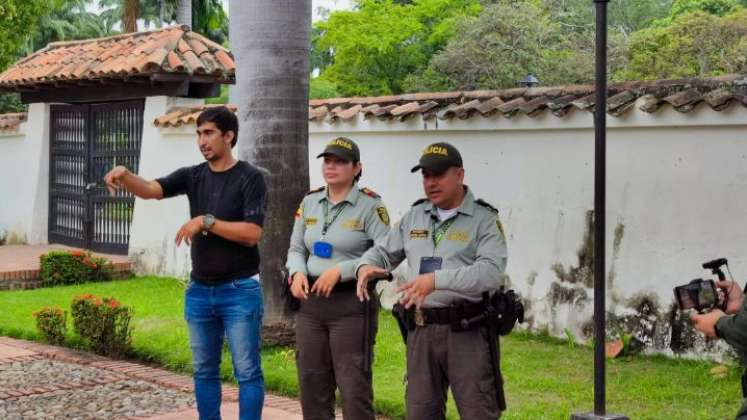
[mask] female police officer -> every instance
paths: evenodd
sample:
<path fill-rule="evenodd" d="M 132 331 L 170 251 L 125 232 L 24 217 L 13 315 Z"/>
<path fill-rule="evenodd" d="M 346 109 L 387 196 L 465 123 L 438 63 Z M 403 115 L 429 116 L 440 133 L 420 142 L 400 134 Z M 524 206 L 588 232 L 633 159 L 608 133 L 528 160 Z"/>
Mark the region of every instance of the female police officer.
<path fill-rule="evenodd" d="M 356 280 L 354 271 L 359 257 L 389 230 L 389 216 L 378 195 L 365 188 L 359 189 L 357 183 L 362 171 L 358 146 L 348 138 L 341 137 L 332 140 L 318 157 L 323 157 L 322 172 L 327 186 L 309 192 L 303 200 L 297 213 L 286 264 L 292 281 L 291 293 L 302 302 L 296 318 L 297 363 L 303 415 L 304 419 L 334 419 L 335 386 L 339 387 L 342 401 L 344 419 L 374 419 L 371 371 L 371 350 L 376 332 L 378 304 L 363 304 L 356 298 Z"/>

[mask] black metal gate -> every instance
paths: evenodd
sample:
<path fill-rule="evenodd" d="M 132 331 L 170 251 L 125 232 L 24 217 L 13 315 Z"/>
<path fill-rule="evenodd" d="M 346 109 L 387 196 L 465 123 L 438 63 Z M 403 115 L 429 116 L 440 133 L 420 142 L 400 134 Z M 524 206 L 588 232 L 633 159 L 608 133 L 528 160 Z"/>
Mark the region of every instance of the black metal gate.
<path fill-rule="evenodd" d="M 82 105 L 53 105 L 51 109 L 50 130 L 50 178 L 49 241 L 96 251 L 118 254 L 128 254 L 130 226 L 134 207 L 134 197 L 129 193 L 119 190 L 114 196 L 110 196 L 103 181 L 104 175 L 115 166 L 123 165 L 136 174 L 138 170 L 143 123 L 144 100 Z"/>

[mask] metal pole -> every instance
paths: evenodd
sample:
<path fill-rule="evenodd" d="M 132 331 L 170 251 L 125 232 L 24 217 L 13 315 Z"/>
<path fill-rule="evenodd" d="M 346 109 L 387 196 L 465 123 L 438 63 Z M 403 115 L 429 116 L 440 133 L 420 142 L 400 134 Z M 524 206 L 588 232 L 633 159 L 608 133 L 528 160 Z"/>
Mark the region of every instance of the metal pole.
<path fill-rule="evenodd" d="M 606 415 L 605 395 L 605 326 L 606 296 L 605 278 L 606 178 L 606 101 L 607 79 L 607 6 L 608 0 L 594 0 L 596 8 L 596 97 L 594 111 L 595 143 L 595 182 L 594 213 L 595 217 L 594 272 L 594 335 L 595 339 L 594 356 L 594 415 Z"/>

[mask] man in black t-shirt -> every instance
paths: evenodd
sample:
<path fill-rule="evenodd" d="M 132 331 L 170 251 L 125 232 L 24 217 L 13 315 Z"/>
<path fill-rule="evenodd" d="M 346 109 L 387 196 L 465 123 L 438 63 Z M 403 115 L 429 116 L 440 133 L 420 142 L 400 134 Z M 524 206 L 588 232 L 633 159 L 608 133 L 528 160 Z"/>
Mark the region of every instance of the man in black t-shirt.
<path fill-rule="evenodd" d="M 214 107 L 202 112 L 197 120 L 198 146 L 206 161 L 199 165 L 181 168 L 165 177 L 147 181 L 119 165 L 104 178 L 111 193 L 122 187 L 142 199 L 160 199 L 186 194 L 190 205 L 190 219 L 178 230 L 175 240 L 178 247 L 183 242 L 191 247 L 192 270 L 190 283 L 185 294 L 185 316 L 189 329 L 190 344 L 193 354 L 195 392 L 200 420 L 219 419 L 221 398 L 220 365 L 224 335 L 228 338 L 236 380 L 239 384 L 240 419 L 260 420 L 264 396 L 264 384 L 260 361 L 260 333 L 263 311 L 262 290 L 259 278 L 259 255 L 257 244 L 261 237 L 266 205 L 266 186 L 261 172 L 250 164 L 232 157 L 232 149 L 237 142 L 238 123 L 234 114 L 225 107 Z"/>

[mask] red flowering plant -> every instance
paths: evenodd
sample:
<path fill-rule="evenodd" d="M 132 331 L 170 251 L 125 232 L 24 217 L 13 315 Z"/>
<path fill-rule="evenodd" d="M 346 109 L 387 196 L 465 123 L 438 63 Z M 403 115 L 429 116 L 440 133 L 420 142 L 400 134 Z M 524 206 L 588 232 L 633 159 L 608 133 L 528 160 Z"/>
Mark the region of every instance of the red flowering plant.
<path fill-rule="evenodd" d="M 56 307 L 45 307 L 40 310 L 32 314 L 36 320 L 36 326 L 40 335 L 45 342 L 56 345 L 60 345 L 64 343 L 67 330 L 66 323 L 67 313 Z"/>
<path fill-rule="evenodd" d="M 40 276 L 45 286 L 50 286 L 82 283 L 86 282 L 101 281 L 110 279 L 112 274 L 112 267 L 110 262 L 104 258 L 93 256 L 89 251 L 75 250 L 70 251 L 53 251 L 43 255 L 40 258 Z"/>
<path fill-rule="evenodd" d="M 73 319 L 73 325 L 75 332 L 83 338 L 94 352 L 100 354 L 112 357 L 121 357 L 127 354 L 131 346 L 132 329 L 130 325 L 132 314 L 132 309 L 123 305 L 113 297 L 100 298 L 90 294 L 84 294 L 74 298 L 71 305 L 71 312 Z"/>

